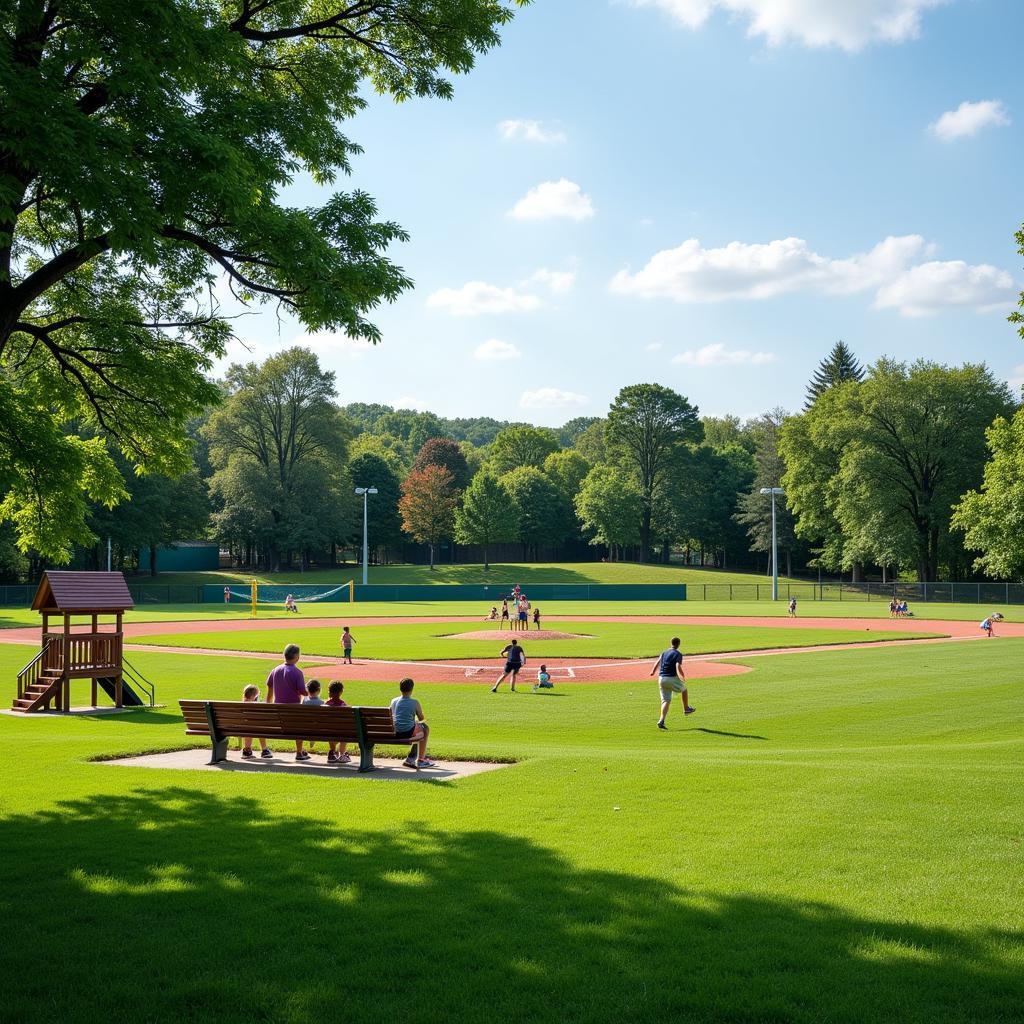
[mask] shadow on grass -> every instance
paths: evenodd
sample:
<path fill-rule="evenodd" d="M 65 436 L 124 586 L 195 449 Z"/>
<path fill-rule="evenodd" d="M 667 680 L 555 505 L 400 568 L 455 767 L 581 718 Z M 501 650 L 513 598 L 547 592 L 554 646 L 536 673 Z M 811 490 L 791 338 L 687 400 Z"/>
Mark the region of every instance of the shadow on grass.
<path fill-rule="evenodd" d="M 712 729 L 701 727 L 697 727 L 693 731 L 699 732 L 711 735 L 738 738 L 761 740 L 767 740 L 769 737 L 753 734 L 742 734 L 738 733 Z"/>
<path fill-rule="evenodd" d="M 620 872 L 577 869 L 559 854 L 520 837 L 489 831 L 445 832 L 424 824 L 372 832 L 269 811 L 260 801 L 169 787 L 57 804 L 52 810 L 0 820 L 5 882 L 0 891 L 4 920 L 5 1016 L 10 1020 L 209 1021 L 512 1021 L 989 1021 L 1018 1019 L 1024 993 L 1019 967 L 1020 937 L 962 932 L 856 917 L 836 907 L 756 896 L 707 894 Z"/>

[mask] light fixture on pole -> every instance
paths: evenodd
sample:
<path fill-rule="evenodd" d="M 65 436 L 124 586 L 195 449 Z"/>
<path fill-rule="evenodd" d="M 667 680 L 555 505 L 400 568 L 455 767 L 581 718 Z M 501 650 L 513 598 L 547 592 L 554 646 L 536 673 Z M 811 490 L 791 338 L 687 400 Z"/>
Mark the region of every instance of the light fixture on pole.
<path fill-rule="evenodd" d="M 355 494 L 364 496 L 363 539 L 363 567 L 362 582 L 365 587 L 368 581 L 368 534 L 367 521 L 368 507 L 367 503 L 369 494 L 378 494 L 378 489 L 374 487 L 356 487 Z"/>
<path fill-rule="evenodd" d="M 784 494 L 783 489 L 778 487 L 762 487 L 759 493 L 763 495 L 771 495 L 772 521 L 772 568 L 773 572 L 772 593 L 772 601 L 778 600 L 778 576 L 776 514 L 776 495 Z"/>

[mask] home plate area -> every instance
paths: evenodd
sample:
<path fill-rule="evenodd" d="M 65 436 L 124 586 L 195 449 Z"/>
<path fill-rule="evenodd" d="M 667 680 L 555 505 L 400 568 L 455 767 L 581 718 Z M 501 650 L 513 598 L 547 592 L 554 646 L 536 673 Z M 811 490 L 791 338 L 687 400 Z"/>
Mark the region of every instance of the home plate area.
<path fill-rule="evenodd" d="M 307 678 L 317 678 L 323 683 L 334 680 L 394 681 L 406 675 L 418 682 L 485 684 L 490 686 L 503 671 L 504 661 L 500 659 L 482 659 L 473 663 L 462 661 L 414 661 L 357 660 L 352 666 L 339 663 L 312 664 L 304 667 Z M 639 681 L 648 677 L 654 658 L 613 660 L 592 658 L 553 658 L 539 659 L 535 657 L 520 671 L 520 684 L 533 680 L 542 663 L 555 683 L 595 683 Z M 750 671 L 746 666 L 714 661 L 686 660 L 686 671 L 689 678 L 702 678 L 735 675 Z"/>

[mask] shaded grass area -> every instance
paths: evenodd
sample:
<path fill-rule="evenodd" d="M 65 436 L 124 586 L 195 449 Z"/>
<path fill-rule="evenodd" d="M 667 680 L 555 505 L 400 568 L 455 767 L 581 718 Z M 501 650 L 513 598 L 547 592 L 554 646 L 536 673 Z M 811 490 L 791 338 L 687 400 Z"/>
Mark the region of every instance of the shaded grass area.
<path fill-rule="evenodd" d="M 367 581 L 371 584 L 486 584 L 510 589 L 517 583 L 526 588 L 535 583 L 683 583 L 766 584 L 771 580 L 759 574 L 658 564 L 584 562 L 580 563 L 492 563 L 486 571 L 482 564 L 438 565 L 432 570 L 426 565 L 403 565 L 369 566 Z M 335 586 L 353 579 L 358 583 L 362 580 L 362 565 L 346 564 L 330 569 L 318 569 L 302 572 L 295 569 L 274 573 L 257 573 L 228 570 L 204 572 L 164 572 L 155 577 L 142 576 L 133 578 L 132 583 L 181 584 L 247 584 L 254 579 L 259 583 L 282 584 L 331 584 Z"/>
<path fill-rule="evenodd" d="M 668 734 L 652 728 L 658 702 L 652 683 L 558 687 L 559 700 L 452 686 L 421 687 L 438 750 L 513 752 L 522 763 L 492 776 L 428 785 L 116 768 L 84 761 L 97 753 L 181 746 L 184 731 L 174 709 L 95 719 L 0 720 L 0 911 L 4 917 L 5 1016 L 13 1020 L 296 1021 L 328 1018 L 474 1021 L 816 1021 L 1011 1022 L 1024 1004 L 1021 735 L 1024 700 L 1018 671 L 1024 640 L 753 658 L 749 675 L 692 683 L 696 717 L 670 717 Z M 133 656 L 169 703 L 182 696 L 234 697 L 261 667 L 238 659 L 143 653 Z M 393 688 L 352 680 L 345 696 L 379 704 Z M 0 670 L 7 678 L 24 649 L 0 647 Z M 45 864 L 45 884 L 26 884 L 26 865 Z M 54 969 L 25 968 L 43 950 Z"/>
<path fill-rule="evenodd" d="M 674 628 L 655 623 L 639 622 L 559 621 L 558 630 L 582 635 L 574 639 L 531 640 L 529 632 L 505 630 L 501 640 L 456 639 L 450 635 L 494 630 L 494 623 L 407 623 L 353 628 L 355 657 L 391 660 L 426 660 L 470 657 L 495 658 L 514 636 L 532 658 L 563 656 L 626 658 L 656 655 L 667 647 Z M 686 653 L 697 654 L 910 639 L 941 635 L 922 632 L 871 632 L 869 627 L 862 630 L 812 628 L 800 625 L 789 627 L 692 626 L 674 627 L 683 638 L 682 648 Z M 288 628 L 241 632 L 205 632 L 134 637 L 131 643 L 277 653 L 290 643 L 298 643 L 306 656 L 341 654 L 337 627 L 304 627 L 294 617 Z"/>

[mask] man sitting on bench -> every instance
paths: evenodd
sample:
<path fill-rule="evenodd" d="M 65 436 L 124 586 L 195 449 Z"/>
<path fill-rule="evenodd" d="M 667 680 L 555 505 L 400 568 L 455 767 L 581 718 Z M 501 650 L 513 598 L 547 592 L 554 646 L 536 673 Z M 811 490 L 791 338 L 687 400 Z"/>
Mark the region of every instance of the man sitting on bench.
<path fill-rule="evenodd" d="M 268 703 L 300 705 L 304 697 L 308 695 L 302 671 L 297 666 L 301 650 L 296 644 L 288 644 L 283 651 L 284 663 L 272 670 L 266 679 Z M 303 749 L 304 739 L 296 739 L 296 761 L 305 761 L 310 759 L 310 755 Z"/>

